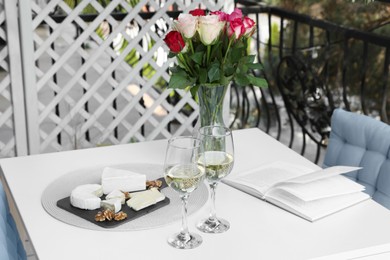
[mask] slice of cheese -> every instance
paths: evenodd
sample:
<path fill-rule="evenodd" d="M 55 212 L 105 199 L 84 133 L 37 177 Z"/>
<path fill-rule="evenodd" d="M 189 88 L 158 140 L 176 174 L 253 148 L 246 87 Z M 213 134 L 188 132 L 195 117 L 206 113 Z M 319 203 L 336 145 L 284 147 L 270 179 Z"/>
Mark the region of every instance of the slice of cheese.
<path fill-rule="evenodd" d="M 103 168 L 102 178 L 102 182 L 103 190 L 104 194 L 108 194 L 113 191 L 117 190 L 129 192 L 133 191 L 144 190 L 146 189 L 146 175 L 140 174 L 126 170 L 118 169 L 109 167 Z"/>
<path fill-rule="evenodd" d="M 133 193 L 130 194 L 130 198 L 127 202 L 128 206 L 136 211 L 138 211 L 147 207 L 155 204 L 165 199 L 165 195 L 161 193 L 158 189 L 154 188 L 150 190 Z"/>
<path fill-rule="evenodd" d="M 114 199 L 119 199 L 121 200 L 121 204 L 124 204 L 125 202 L 125 194 L 119 190 L 113 190 L 113 191 L 109 193 L 106 197 L 107 200 Z"/>
<path fill-rule="evenodd" d="M 116 213 L 120 211 L 122 206 L 121 199 L 108 199 L 110 200 L 105 200 L 101 201 L 101 207 L 105 209 L 108 209 Z"/>
<path fill-rule="evenodd" d="M 103 194 L 102 186 L 98 184 L 84 184 L 86 185 L 81 185 L 72 190 L 70 198 L 71 205 L 78 208 L 82 209 L 91 210 L 97 209 L 101 207 L 101 200 L 100 198 Z"/>

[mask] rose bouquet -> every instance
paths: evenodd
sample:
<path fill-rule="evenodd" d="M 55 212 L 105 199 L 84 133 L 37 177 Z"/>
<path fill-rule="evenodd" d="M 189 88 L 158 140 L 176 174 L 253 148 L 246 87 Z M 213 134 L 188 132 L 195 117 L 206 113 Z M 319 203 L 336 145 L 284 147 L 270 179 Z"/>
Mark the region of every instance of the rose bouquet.
<path fill-rule="evenodd" d="M 254 76 L 249 70 L 262 70 L 261 64 L 255 62 L 255 55 L 248 55 L 248 43 L 250 38 L 256 30 L 256 25 L 254 21 L 248 17 L 242 15 L 241 9 L 236 9 L 230 14 L 221 11 L 207 12 L 206 10 L 196 9 L 189 12 L 189 14 L 180 14 L 177 20 L 174 21 L 172 30 L 166 36 L 164 40 L 170 50 L 169 57 L 177 57 L 177 64 L 170 69 L 172 73 L 169 83 L 169 88 L 189 88 L 194 97 L 200 85 L 213 86 L 226 86 L 232 81 L 241 86 L 246 86 L 250 84 L 261 87 L 266 87 L 268 82 L 263 78 Z"/>

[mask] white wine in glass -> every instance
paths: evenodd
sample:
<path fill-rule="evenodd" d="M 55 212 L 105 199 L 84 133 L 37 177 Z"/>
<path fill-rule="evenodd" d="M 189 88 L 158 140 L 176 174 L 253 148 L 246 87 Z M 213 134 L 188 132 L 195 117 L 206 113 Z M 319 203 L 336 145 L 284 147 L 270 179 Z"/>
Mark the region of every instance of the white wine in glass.
<path fill-rule="evenodd" d="M 193 137 L 176 137 L 169 140 L 165 158 L 164 169 L 164 177 L 169 187 L 178 192 L 182 202 L 182 228 L 180 232 L 168 238 L 168 243 L 172 246 L 181 249 L 190 249 L 199 246 L 202 242 L 202 238 L 197 234 L 189 232 L 187 222 L 187 206 L 189 195 L 203 182 L 205 175 L 205 168 L 201 158 L 204 155 L 201 140 Z"/>
<path fill-rule="evenodd" d="M 231 172 L 234 164 L 234 147 L 232 134 L 229 128 L 221 126 L 206 126 L 199 129 L 199 137 L 202 142 L 204 152 L 204 156 L 199 159 L 205 165 L 206 171 L 206 178 L 209 184 L 211 192 L 210 194 L 212 206 L 209 217 L 198 223 L 197 228 L 203 232 L 208 233 L 222 233 L 226 231 L 230 228 L 229 222 L 221 218 L 217 218 L 216 213 L 215 196 L 216 198 L 216 188 L 219 182 Z"/>

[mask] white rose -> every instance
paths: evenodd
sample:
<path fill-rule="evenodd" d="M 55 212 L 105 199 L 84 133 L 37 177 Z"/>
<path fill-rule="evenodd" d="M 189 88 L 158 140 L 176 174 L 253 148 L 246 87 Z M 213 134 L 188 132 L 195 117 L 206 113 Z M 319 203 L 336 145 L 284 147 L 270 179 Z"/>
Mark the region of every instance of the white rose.
<path fill-rule="evenodd" d="M 188 39 L 192 38 L 195 34 L 197 30 L 198 21 L 198 17 L 194 16 L 190 14 L 180 14 L 177 20 L 174 21 L 174 28 L 181 33 L 184 37 Z"/>
<path fill-rule="evenodd" d="M 201 40 L 203 44 L 208 45 L 215 44 L 215 43 L 219 37 L 220 34 L 225 25 L 225 21 L 219 21 L 219 16 L 217 15 L 208 15 L 206 16 L 199 16 L 198 19 L 199 19 L 198 32 Z"/>

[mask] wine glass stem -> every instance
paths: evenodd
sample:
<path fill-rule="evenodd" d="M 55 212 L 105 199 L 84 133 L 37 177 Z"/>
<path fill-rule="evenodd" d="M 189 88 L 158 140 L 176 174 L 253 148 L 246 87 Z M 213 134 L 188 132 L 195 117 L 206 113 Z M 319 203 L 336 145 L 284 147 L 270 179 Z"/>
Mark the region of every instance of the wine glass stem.
<path fill-rule="evenodd" d="M 211 193 L 210 192 L 211 200 L 211 204 L 212 202 L 210 215 L 209 217 L 209 220 L 214 222 L 215 221 L 217 220 L 216 213 L 216 188 L 218 183 L 216 182 L 208 184 L 210 185 Z"/>
<path fill-rule="evenodd" d="M 187 194 L 181 196 L 182 204 L 182 224 L 181 235 L 184 240 L 189 240 L 190 238 L 189 229 L 188 231 L 187 216 L 187 204 L 189 195 Z"/>

